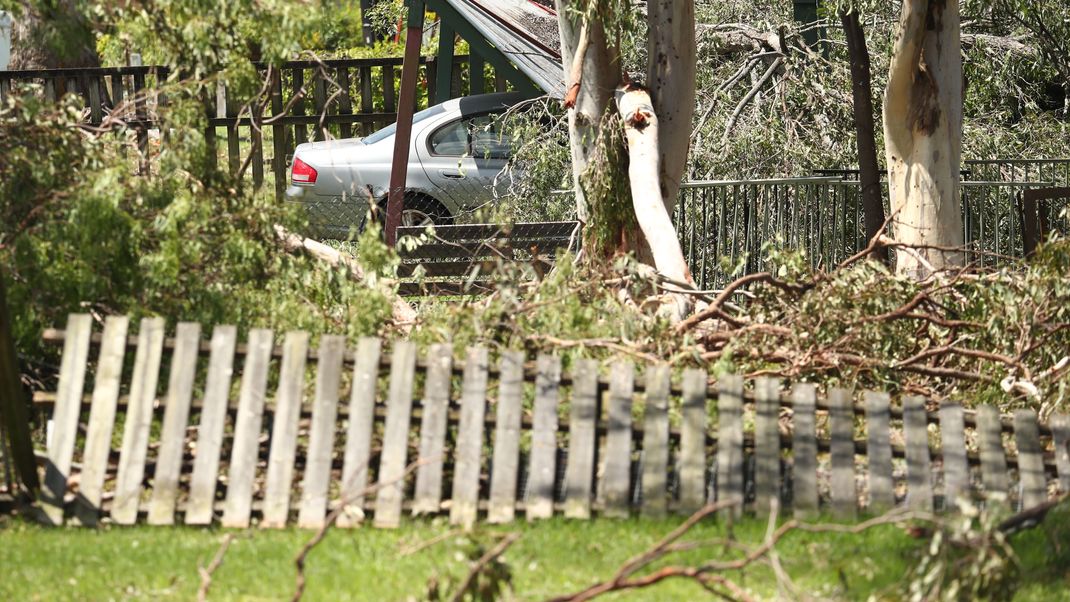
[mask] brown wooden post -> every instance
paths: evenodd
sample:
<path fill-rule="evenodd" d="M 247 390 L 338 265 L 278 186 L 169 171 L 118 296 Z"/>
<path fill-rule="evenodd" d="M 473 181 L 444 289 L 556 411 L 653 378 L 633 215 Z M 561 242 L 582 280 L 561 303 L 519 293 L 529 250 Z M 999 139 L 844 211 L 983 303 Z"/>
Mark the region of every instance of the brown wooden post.
<path fill-rule="evenodd" d="M 20 481 L 31 494 L 35 494 L 39 487 L 39 481 L 34 456 L 26 394 L 21 384 L 20 373 L 12 331 L 12 322 L 8 311 L 3 273 L 0 270 L 0 429 L 4 429 L 16 471 Z"/>
<path fill-rule="evenodd" d="M 424 0 L 407 0 L 409 8 L 408 15 L 408 25 L 397 116 L 397 123 L 387 209 L 385 238 L 388 245 L 393 246 L 396 241 L 396 230 L 400 224 L 403 208 L 413 115 L 415 111 L 416 89 L 417 84 L 425 5 Z"/>

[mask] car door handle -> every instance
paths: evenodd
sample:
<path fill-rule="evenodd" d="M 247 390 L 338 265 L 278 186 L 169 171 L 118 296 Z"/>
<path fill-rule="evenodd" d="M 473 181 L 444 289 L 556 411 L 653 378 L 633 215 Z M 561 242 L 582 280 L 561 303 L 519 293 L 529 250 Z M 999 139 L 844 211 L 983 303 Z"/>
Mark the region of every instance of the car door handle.
<path fill-rule="evenodd" d="M 440 175 L 447 178 L 454 179 L 464 179 L 465 175 L 459 171 L 453 170 L 439 170 Z"/>

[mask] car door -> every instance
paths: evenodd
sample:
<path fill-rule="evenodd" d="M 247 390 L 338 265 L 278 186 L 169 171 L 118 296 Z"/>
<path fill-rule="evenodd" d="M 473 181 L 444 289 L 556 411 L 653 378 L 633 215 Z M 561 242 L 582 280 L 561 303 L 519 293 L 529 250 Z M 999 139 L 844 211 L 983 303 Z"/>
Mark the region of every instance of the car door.
<path fill-rule="evenodd" d="M 495 198 L 495 189 L 502 194 L 507 186 L 503 180 L 496 183 L 496 178 L 505 166 L 510 155 L 511 143 L 501 134 L 498 122 L 492 113 L 457 118 L 438 126 L 427 135 L 424 144 L 417 144 L 417 151 L 427 178 L 437 190 L 439 199 L 459 210 L 471 210 L 490 202 Z"/>

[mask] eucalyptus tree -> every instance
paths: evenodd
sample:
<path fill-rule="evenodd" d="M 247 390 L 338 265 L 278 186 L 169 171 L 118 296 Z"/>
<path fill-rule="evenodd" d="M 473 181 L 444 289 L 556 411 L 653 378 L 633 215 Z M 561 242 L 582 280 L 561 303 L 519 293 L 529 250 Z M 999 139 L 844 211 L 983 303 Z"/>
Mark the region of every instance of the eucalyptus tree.
<path fill-rule="evenodd" d="M 569 89 L 566 99 L 578 217 L 587 224 L 586 252 L 604 257 L 619 251 L 631 251 L 653 266 L 668 280 L 685 287 L 693 284 L 671 218 L 679 183 L 686 166 L 695 100 L 696 43 L 694 3 L 690 0 L 655 0 L 647 3 L 645 18 L 633 3 L 610 0 L 557 0 L 562 52 Z M 645 84 L 625 71 L 624 46 L 644 25 L 647 30 Z M 672 295 L 671 315 L 678 320 L 690 310 L 686 295 Z"/>
<path fill-rule="evenodd" d="M 962 263 L 962 253 L 948 250 L 963 245 L 961 215 L 960 178 L 963 111 L 963 93 L 959 3 L 954 0 L 903 0 L 899 31 L 894 47 L 884 102 L 884 125 L 889 186 L 894 232 L 898 241 L 915 248 L 897 255 L 897 272 L 923 279 L 932 271 Z"/>

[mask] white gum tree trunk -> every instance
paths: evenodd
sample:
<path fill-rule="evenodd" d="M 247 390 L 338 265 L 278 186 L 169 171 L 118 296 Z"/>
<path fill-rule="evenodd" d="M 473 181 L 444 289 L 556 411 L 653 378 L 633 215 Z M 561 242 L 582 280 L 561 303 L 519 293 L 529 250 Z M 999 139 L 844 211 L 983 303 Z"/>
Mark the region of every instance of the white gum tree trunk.
<path fill-rule="evenodd" d="M 959 170 L 961 162 L 962 112 L 962 73 L 959 6 L 956 0 L 903 0 L 899 34 L 895 43 L 885 98 L 884 122 L 891 205 L 895 238 L 902 244 L 961 248 L 963 242 Z M 896 271 L 919 279 L 927 277 L 931 271 L 962 264 L 962 253 L 917 247 L 916 253 L 898 253 Z"/>
<path fill-rule="evenodd" d="M 570 146 L 578 219 L 585 224 L 590 220 L 589 205 L 582 189 L 580 179 L 587 167 L 596 147 L 601 120 L 620 80 L 620 70 L 619 59 L 608 43 L 604 27 L 595 20 L 585 23 L 579 19 L 559 0 L 557 4 L 557 11 L 561 36 L 562 61 L 568 78 L 572 78 L 572 66 L 580 52 L 582 77 L 575 103 L 568 111 Z M 577 82 L 566 81 L 567 86 Z"/>
<path fill-rule="evenodd" d="M 651 261 L 658 272 L 670 281 L 668 289 L 694 286 L 671 218 L 687 159 L 696 92 L 696 42 L 693 0 L 653 0 L 648 3 L 647 22 L 649 28 L 647 86 L 632 84 L 622 74 L 616 41 L 620 32 L 608 32 L 599 20 L 601 6 L 558 0 L 557 4 L 568 96 L 570 139 L 579 219 L 586 223 L 598 223 L 601 203 L 585 198 L 580 179 L 604 137 L 598 135 L 616 92 L 617 109 L 625 130 L 628 147 L 628 188 L 636 221 L 621 236 L 625 249 L 635 251 L 643 261 Z M 670 317 L 680 320 L 691 310 L 688 295 L 672 292 L 667 299 Z M 577 17 L 577 9 L 592 16 L 586 20 Z"/>
<path fill-rule="evenodd" d="M 660 130 L 660 123 L 647 90 L 638 85 L 627 85 L 617 91 L 617 103 L 625 129 L 629 152 L 629 177 L 633 206 L 639 227 L 650 249 L 655 267 L 660 273 L 676 282 L 694 284 L 672 222 L 668 203 L 663 195 L 665 166 L 660 159 L 665 146 L 660 143 L 663 134 Z"/>
<path fill-rule="evenodd" d="M 686 169 L 695 106 L 697 58 L 694 0 L 652 0 L 648 2 L 647 20 L 649 33 L 648 46 L 649 59 L 647 81 L 659 127 L 659 175 L 662 197 L 670 216 L 675 208 L 680 182 Z"/>

